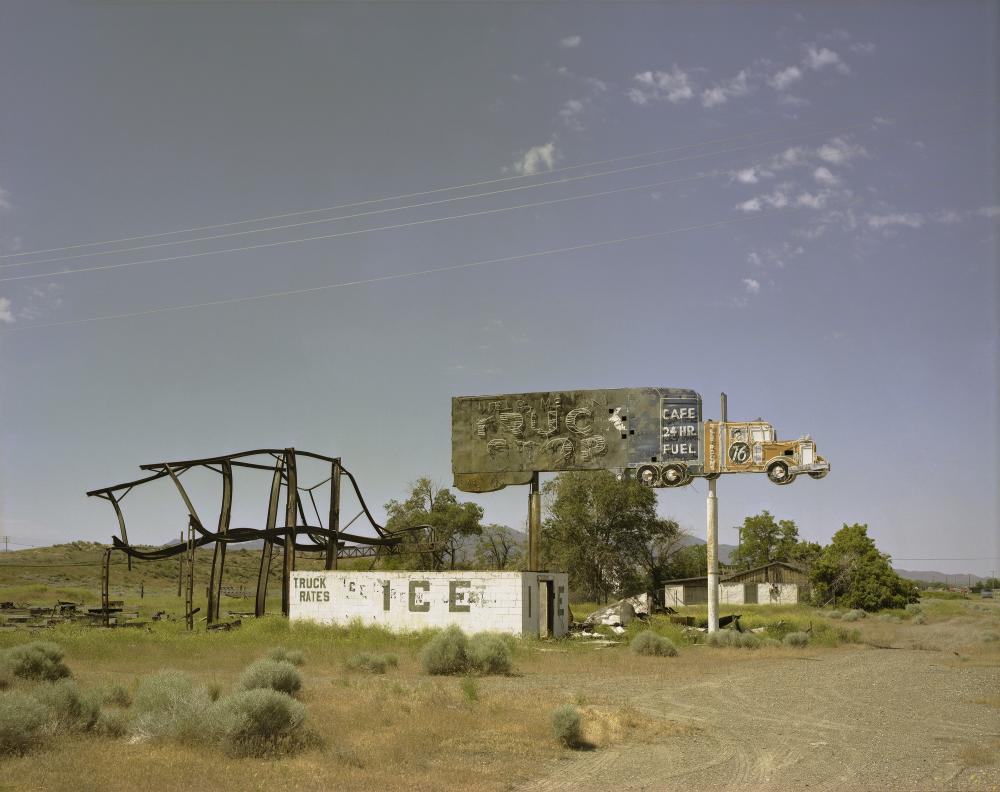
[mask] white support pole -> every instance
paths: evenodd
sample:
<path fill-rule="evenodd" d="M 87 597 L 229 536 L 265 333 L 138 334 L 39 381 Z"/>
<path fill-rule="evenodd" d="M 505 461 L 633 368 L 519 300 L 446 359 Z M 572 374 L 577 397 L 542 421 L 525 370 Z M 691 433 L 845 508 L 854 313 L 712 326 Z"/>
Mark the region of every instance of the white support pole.
<path fill-rule="evenodd" d="M 708 603 L 708 633 L 719 631 L 719 617 L 718 613 L 719 599 L 718 539 L 718 511 L 716 489 L 717 480 L 713 479 L 709 481 L 709 490 L 707 498 L 707 571 Z"/>

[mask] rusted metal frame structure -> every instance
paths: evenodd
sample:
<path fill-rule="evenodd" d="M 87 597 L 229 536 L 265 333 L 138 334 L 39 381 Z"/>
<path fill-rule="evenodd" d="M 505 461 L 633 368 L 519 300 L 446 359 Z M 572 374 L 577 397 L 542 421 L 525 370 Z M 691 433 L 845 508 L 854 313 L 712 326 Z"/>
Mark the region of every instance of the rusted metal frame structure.
<path fill-rule="evenodd" d="M 218 619 L 227 544 L 263 540 L 254 614 L 264 615 L 268 580 L 275 544 L 282 549 L 282 613 L 288 615 L 290 573 L 295 570 L 295 552 L 322 552 L 326 569 L 336 569 L 338 558 L 378 558 L 382 551 L 394 551 L 403 539 L 398 533 L 390 533 L 374 519 L 352 474 L 342 466 L 340 459 L 290 448 L 285 449 L 260 449 L 217 457 L 140 465 L 152 474 L 143 478 L 87 492 L 88 496 L 101 497 L 113 504 L 122 538 L 112 537 L 113 546 L 106 551 L 102 571 L 102 605 L 108 614 L 110 558 L 113 550 L 122 551 L 130 559 L 159 560 L 179 555 L 188 563 L 189 593 L 186 611 L 190 626 L 192 620 L 193 578 L 193 561 L 195 548 L 215 543 L 209 581 L 207 619 L 210 623 Z M 177 544 L 143 551 L 129 543 L 120 502 L 134 487 L 169 477 L 181 497 L 188 512 L 188 536 Z M 269 471 L 273 474 L 264 529 L 231 527 L 234 467 Z M 195 467 L 204 467 L 220 474 L 223 485 L 217 529 L 213 532 L 205 527 L 180 479 L 184 473 Z M 362 509 L 344 528 L 349 528 L 363 513 L 368 519 L 377 536 L 347 533 L 340 527 L 341 487 L 342 475 L 348 478 Z M 311 487 L 299 487 L 297 457 L 309 458 L 330 464 L 330 476 Z M 330 503 L 327 527 L 323 526 L 314 491 L 327 483 L 330 487 Z M 318 525 L 311 525 L 305 514 L 302 492 L 307 494 L 315 512 Z M 278 508 L 283 488 L 285 492 L 285 517 L 283 526 L 278 525 Z M 263 464 L 251 458 L 265 456 L 275 461 Z M 298 541 L 303 532 L 310 543 Z M 427 526 L 412 526 L 408 531 L 418 530 Z"/>

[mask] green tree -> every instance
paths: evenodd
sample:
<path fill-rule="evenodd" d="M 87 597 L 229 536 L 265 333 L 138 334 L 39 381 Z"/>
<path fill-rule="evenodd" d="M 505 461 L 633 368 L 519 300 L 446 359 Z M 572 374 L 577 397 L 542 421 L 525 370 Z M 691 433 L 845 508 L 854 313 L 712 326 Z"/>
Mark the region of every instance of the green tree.
<path fill-rule="evenodd" d="M 671 557 L 665 570 L 665 580 L 701 577 L 707 575 L 707 543 L 698 543 L 679 548 Z"/>
<path fill-rule="evenodd" d="M 449 489 L 441 487 L 427 477 L 421 477 L 411 487 L 410 496 L 404 501 L 390 500 L 385 506 L 388 517 L 385 527 L 392 532 L 404 531 L 404 545 L 400 552 L 387 559 L 386 566 L 435 569 L 455 568 L 459 550 L 468 537 L 479 535 L 482 531 L 483 509 L 473 502 L 458 502 Z M 424 526 L 417 530 L 410 530 L 418 526 Z"/>
<path fill-rule="evenodd" d="M 492 524 L 484 526 L 475 546 L 475 555 L 478 565 L 484 568 L 500 570 L 511 569 L 518 569 L 523 559 L 522 549 L 526 538 L 505 525 Z"/>
<path fill-rule="evenodd" d="M 569 572 L 571 588 L 588 599 L 606 601 L 611 594 L 631 594 L 658 584 L 663 579 L 669 557 L 678 545 L 679 529 L 675 521 L 657 518 L 655 492 L 634 480 L 619 480 L 608 471 L 575 471 L 561 473 L 542 487 L 546 510 L 541 537 L 543 563 Z"/>
<path fill-rule="evenodd" d="M 810 575 L 814 599 L 819 605 L 833 601 L 846 607 L 875 611 L 884 608 L 900 608 L 919 599 L 918 590 L 912 582 L 902 578 L 892 569 L 889 556 L 878 551 L 873 540 L 868 536 L 866 524 L 844 525 L 833 537 L 830 545 L 826 546 L 813 566 Z"/>
<path fill-rule="evenodd" d="M 798 541 L 798 529 L 793 520 L 777 520 L 765 509 L 761 514 L 746 517 L 740 532 L 740 545 L 732 554 L 730 562 L 733 566 L 747 569 L 768 564 L 774 561 L 790 561 Z"/>

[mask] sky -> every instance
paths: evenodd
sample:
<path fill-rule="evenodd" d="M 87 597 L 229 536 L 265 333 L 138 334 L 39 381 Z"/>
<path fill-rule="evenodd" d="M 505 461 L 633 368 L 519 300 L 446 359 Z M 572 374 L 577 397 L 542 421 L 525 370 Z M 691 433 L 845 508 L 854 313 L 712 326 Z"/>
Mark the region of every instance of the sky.
<path fill-rule="evenodd" d="M 728 476 L 719 481 L 720 542 L 736 543 L 735 525 L 763 509 L 796 522 L 803 538 L 824 543 L 845 523 L 861 522 L 899 567 L 988 574 L 1000 568 L 998 417 L 1000 332 L 997 2 L 574 3 L 76 2 L 0 1 L 0 531 L 19 547 L 79 539 L 106 541 L 118 529 L 110 506 L 84 492 L 139 477 L 139 464 L 291 446 L 343 458 L 378 515 L 420 475 L 450 486 L 450 401 L 453 396 L 582 388 L 667 387 L 696 389 L 712 418 L 725 390 L 732 420 L 764 417 L 787 439 L 810 433 L 833 468 L 827 479 L 776 487 L 763 476 Z M 186 527 L 183 505 L 168 485 L 124 502 L 132 541 L 163 542 Z M 659 492 L 659 512 L 704 537 L 706 484 Z M 526 487 L 476 496 L 489 522 L 524 526 Z M 234 525 L 260 525 L 267 482 L 237 479 Z M 198 503 L 216 503 L 218 481 L 192 484 Z"/>

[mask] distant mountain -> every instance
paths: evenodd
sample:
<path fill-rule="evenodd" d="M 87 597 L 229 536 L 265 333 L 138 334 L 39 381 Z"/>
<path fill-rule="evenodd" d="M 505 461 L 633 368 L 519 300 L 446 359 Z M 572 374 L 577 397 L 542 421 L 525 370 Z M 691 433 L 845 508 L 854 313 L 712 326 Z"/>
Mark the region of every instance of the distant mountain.
<path fill-rule="evenodd" d="M 721 543 L 718 546 L 719 557 L 718 559 L 720 564 L 729 564 L 732 553 L 738 549 L 738 546 Z M 685 546 L 702 545 L 706 544 L 705 540 L 692 535 L 685 535 L 681 541 Z"/>
<path fill-rule="evenodd" d="M 956 586 L 963 586 L 974 585 L 985 579 L 976 575 L 963 573 L 961 574 L 948 574 L 935 571 L 920 571 L 908 570 L 894 567 L 895 571 L 902 577 L 906 579 L 917 581 L 941 583 L 949 583 Z"/>

